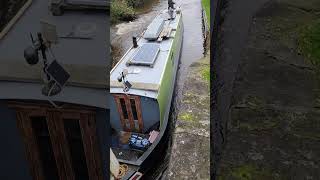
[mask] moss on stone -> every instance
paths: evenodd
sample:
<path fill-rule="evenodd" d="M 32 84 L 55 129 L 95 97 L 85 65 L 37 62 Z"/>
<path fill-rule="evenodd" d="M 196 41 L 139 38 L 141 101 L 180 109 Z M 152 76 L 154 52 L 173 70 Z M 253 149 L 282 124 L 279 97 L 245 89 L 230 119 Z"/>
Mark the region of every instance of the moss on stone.
<path fill-rule="evenodd" d="M 202 68 L 201 73 L 202 77 L 205 81 L 209 83 L 210 81 L 210 70 L 209 66 L 205 66 L 207 67 Z"/>
<path fill-rule="evenodd" d="M 315 65 L 318 67 L 320 67 L 320 20 L 318 20 L 313 23 L 303 28 L 300 33 L 299 43 L 299 48 L 303 54 L 304 55 Z"/>
<path fill-rule="evenodd" d="M 185 113 L 180 114 L 178 119 L 191 122 L 194 121 L 194 116 L 190 113 L 189 113 L 183 112 Z"/>
<path fill-rule="evenodd" d="M 223 172 L 218 176 L 218 180 L 270 180 L 281 179 L 280 175 L 274 175 L 271 170 L 265 169 L 261 169 L 257 166 L 253 164 L 244 164 L 231 168 L 229 168 L 228 171 Z"/>
<path fill-rule="evenodd" d="M 305 114 L 302 114 L 293 119 L 290 125 L 291 132 L 290 133 L 295 136 L 299 138 L 312 140 L 319 141 L 320 139 L 320 131 L 319 133 L 320 125 L 319 114 L 317 113 L 309 113 Z"/>

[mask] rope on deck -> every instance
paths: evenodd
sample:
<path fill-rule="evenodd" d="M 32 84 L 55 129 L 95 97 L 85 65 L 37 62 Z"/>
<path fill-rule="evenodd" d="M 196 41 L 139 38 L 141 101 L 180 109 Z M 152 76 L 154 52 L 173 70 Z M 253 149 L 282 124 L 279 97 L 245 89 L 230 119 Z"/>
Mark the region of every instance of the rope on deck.
<path fill-rule="evenodd" d="M 121 164 L 119 168 L 119 172 L 118 179 L 120 179 L 127 173 L 128 169 L 128 165 L 124 164 Z"/>

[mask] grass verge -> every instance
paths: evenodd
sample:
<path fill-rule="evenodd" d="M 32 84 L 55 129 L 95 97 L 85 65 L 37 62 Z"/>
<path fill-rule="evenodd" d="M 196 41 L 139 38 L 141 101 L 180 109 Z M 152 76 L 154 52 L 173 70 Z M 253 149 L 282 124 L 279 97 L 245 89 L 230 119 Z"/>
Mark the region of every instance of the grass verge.
<path fill-rule="evenodd" d="M 130 21 L 136 18 L 136 14 L 134 8 L 128 5 L 128 4 L 127 0 L 112 0 L 111 3 L 111 23 L 114 24 L 115 24 L 121 21 Z"/>
<path fill-rule="evenodd" d="M 305 56 L 312 62 L 312 64 L 316 66 L 318 71 L 320 71 L 320 22 L 319 20 L 314 23 L 313 23 L 306 27 L 301 30 L 300 38 L 298 43 L 299 45 L 299 51 Z"/>
<path fill-rule="evenodd" d="M 205 64 L 203 68 L 201 70 L 201 75 L 204 80 L 208 83 L 210 83 L 210 68 L 208 64 Z M 209 62 L 210 54 L 205 57 L 205 61 L 206 63 Z"/>
<path fill-rule="evenodd" d="M 208 22 L 207 23 L 210 27 L 210 0 L 202 0 L 202 5 L 204 9 L 206 14 L 207 20 Z"/>

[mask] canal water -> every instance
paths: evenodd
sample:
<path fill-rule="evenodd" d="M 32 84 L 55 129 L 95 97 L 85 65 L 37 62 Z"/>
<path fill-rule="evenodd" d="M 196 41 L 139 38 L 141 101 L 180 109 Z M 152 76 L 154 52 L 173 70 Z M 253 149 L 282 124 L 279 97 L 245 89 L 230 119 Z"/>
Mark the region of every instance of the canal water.
<path fill-rule="evenodd" d="M 172 134 L 174 127 L 181 99 L 183 87 L 188 71 L 189 66 L 204 56 L 204 38 L 201 0 L 175 0 L 176 6 L 180 6 L 182 10 L 184 29 L 184 36 L 179 68 L 178 71 L 176 83 L 170 116 L 169 134 Z M 118 52 L 113 59 L 117 62 L 121 57 L 131 46 L 132 40 L 132 36 L 140 36 L 157 14 L 167 8 L 167 0 L 151 0 L 151 2 L 145 7 L 138 10 L 139 15 L 137 19 L 131 22 L 126 22 L 118 24 L 111 28 L 111 41 L 112 45 Z M 169 163 L 172 140 L 171 137 L 167 143 L 167 151 L 160 155 L 159 156 L 160 161 L 146 175 L 147 179 L 165 179 L 166 175 L 166 170 Z"/>

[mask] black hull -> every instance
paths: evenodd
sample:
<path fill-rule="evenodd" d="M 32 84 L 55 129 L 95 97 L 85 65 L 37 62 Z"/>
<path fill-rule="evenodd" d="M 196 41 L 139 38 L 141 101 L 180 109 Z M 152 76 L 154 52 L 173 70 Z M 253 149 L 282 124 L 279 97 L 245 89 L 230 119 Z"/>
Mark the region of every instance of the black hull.
<path fill-rule="evenodd" d="M 156 169 L 158 166 L 156 165 L 163 161 L 167 154 L 168 146 L 169 146 L 170 134 L 170 130 L 169 132 L 170 127 L 168 127 L 170 123 L 170 121 L 168 121 L 168 124 L 163 136 L 160 141 L 154 149 L 141 165 L 139 169 L 139 172 L 142 172 L 144 175 L 142 179 L 148 179 L 148 176 L 152 174 Z"/>

